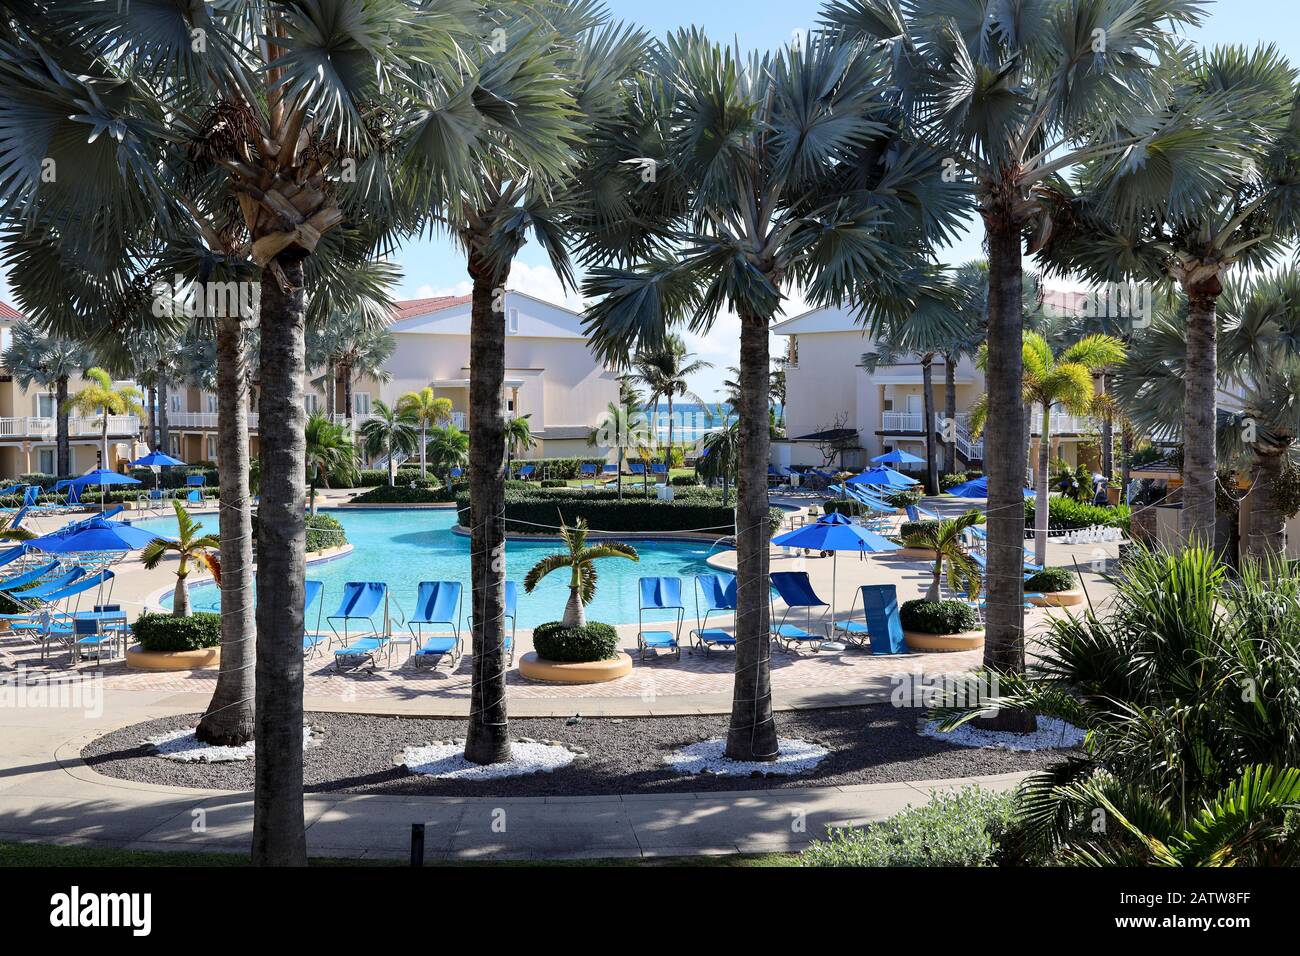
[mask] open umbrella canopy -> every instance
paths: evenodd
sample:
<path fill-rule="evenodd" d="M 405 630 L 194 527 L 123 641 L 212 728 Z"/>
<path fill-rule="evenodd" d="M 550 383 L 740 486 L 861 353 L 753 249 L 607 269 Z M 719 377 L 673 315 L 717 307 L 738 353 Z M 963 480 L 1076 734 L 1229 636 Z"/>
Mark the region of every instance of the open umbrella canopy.
<path fill-rule="evenodd" d="M 144 467 L 161 467 L 186 465 L 186 463 L 157 449 L 142 457 L 131 462 L 131 466 Z"/>
<path fill-rule="evenodd" d="M 897 463 L 901 464 L 914 463 L 924 463 L 925 459 L 901 450 L 894 450 L 875 457 L 870 460 L 875 463 Z"/>
<path fill-rule="evenodd" d="M 141 483 L 138 479 L 106 469 L 97 469 L 72 480 L 72 485 L 79 488 L 90 486 L 129 485 L 136 485 Z"/>
<path fill-rule="evenodd" d="M 26 542 L 29 546 L 47 553 L 96 552 L 128 551 L 141 549 L 162 536 L 124 523 L 98 518 L 94 518 L 69 531 L 55 532 Z"/>
<path fill-rule="evenodd" d="M 988 485 L 986 475 L 981 477 L 953 487 L 947 490 L 953 497 L 968 498 L 988 498 Z M 1025 488 L 1023 492 L 1024 498 L 1033 498 L 1035 494 L 1034 490 Z"/>
<path fill-rule="evenodd" d="M 842 515 L 834 513 L 822 517 L 815 523 L 791 531 L 772 539 L 772 543 L 779 546 L 802 548 L 823 551 L 859 551 L 878 552 L 898 550 L 902 547 L 885 538 L 857 525 Z"/>
<path fill-rule="evenodd" d="M 891 488 L 911 488 L 918 483 L 915 479 L 911 478 L 883 465 L 878 465 L 846 480 L 846 484 L 861 484 L 881 486 Z"/>

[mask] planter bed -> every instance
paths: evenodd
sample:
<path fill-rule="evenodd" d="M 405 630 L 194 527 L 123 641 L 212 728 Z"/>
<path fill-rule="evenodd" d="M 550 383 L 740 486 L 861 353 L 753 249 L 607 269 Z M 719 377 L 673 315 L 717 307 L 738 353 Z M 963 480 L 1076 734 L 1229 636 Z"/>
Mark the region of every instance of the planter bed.
<path fill-rule="evenodd" d="M 905 642 L 911 650 L 928 652 L 951 652 L 978 649 L 984 646 L 984 629 L 976 630 L 944 635 L 913 631 L 904 631 Z"/>

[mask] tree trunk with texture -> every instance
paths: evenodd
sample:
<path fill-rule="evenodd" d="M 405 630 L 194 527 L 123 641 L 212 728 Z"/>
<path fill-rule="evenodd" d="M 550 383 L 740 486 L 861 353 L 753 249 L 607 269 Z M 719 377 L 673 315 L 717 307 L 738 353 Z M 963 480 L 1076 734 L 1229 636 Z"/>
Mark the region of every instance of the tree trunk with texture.
<path fill-rule="evenodd" d="M 585 626 L 585 611 L 581 601 L 578 587 L 571 584 L 569 596 L 561 623 L 568 628 L 577 628 Z"/>
<path fill-rule="evenodd" d="M 72 476 L 71 451 L 69 437 L 69 416 L 65 406 L 68 399 L 68 377 L 62 376 L 56 381 L 56 475 L 61 478 Z"/>
<path fill-rule="evenodd" d="M 166 454 L 171 454 L 169 438 L 168 404 L 169 400 L 169 386 L 164 374 L 164 365 L 160 361 L 158 369 L 158 410 L 157 415 L 158 445 L 156 449 Z"/>
<path fill-rule="evenodd" d="M 421 421 L 420 456 L 420 476 L 422 481 L 427 480 L 427 421 L 422 418 Z"/>
<path fill-rule="evenodd" d="M 464 757 L 478 765 L 507 761 L 511 755 L 506 698 L 506 656 L 504 652 L 504 585 L 506 569 L 504 522 L 504 499 L 505 421 L 502 398 L 505 363 L 504 313 L 493 310 L 494 288 L 505 285 L 508 275 L 496 275 L 488 263 L 471 258 L 469 272 L 473 281 L 470 358 L 470 466 L 469 470 L 473 623 L 472 628 L 473 668 L 469 724 Z"/>
<path fill-rule="evenodd" d="M 344 398 L 346 422 L 349 435 L 355 439 L 355 403 L 353 387 L 353 377 L 350 365 L 344 364 L 340 370 L 343 377 L 344 393 Z"/>
<path fill-rule="evenodd" d="M 667 435 L 668 449 L 665 459 L 665 465 L 669 476 L 673 465 L 673 436 L 674 432 L 673 427 L 673 398 L 670 392 L 667 397 L 668 411 L 668 426 Z"/>
<path fill-rule="evenodd" d="M 1102 453 L 1101 458 L 1101 470 L 1106 479 L 1107 488 L 1113 476 L 1114 466 L 1113 454 L 1114 448 L 1114 430 L 1112 418 L 1109 415 L 1102 419 L 1101 434 Z M 1105 371 L 1099 375 L 1100 393 L 1106 395 L 1107 379 Z"/>
<path fill-rule="evenodd" d="M 1216 277 L 1187 291 L 1189 308 L 1187 330 L 1183 432 L 1184 447 L 1182 501 L 1180 528 L 1184 544 L 1198 543 L 1206 547 L 1214 547 L 1216 459 L 1215 414 L 1217 378 L 1216 306 L 1221 287 Z"/>
<path fill-rule="evenodd" d="M 177 582 L 174 588 L 172 617 L 190 617 L 191 611 L 187 581 L 187 576 L 181 573 L 177 573 Z"/>
<path fill-rule="evenodd" d="M 927 355 L 922 357 L 923 393 L 923 426 L 925 437 L 926 461 L 926 494 L 934 495 L 938 494 L 938 478 L 937 445 L 935 430 L 936 422 L 933 382 L 932 356 Z"/>
<path fill-rule="evenodd" d="M 158 450 L 156 430 L 155 424 L 156 420 L 156 413 L 157 395 L 156 388 L 151 386 L 146 389 L 146 421 L 145 442 L 151 449 Z"/>
<path fill-rule="evenodd" d="M 737 571 L 737 594 L 735 664 L 732 708 L 725 753 L 731 760 L 768 761 L 776 759 L 778 751 L 770 678 L 769 533 L 767 474 L 770 440 L 767 418 L 767 401 L 769 366 L 768 317 L 742 314 L 740 341 L 739 424 L 736 525 Z"/>
<path fill-rule="evenodd" d="M 955 368 L 955 358 L 948 354 L 945 358 L 945 417 L 951 430 L 952 440 L 947 443 L 946 449 L 944 474 L 954 474 L 957 468 L 956 417 Z"/>
<path fill-rule="evenodd" d="M 986 376 L 989 410 L 985 434 L 985 470 L 988 477 L 986 598 L 988 607 L 986 616 L 984 662 L 988 669 L 1004 673 L 1024 673 L 1023 561 L 1024 527 L 1023 487 L 1026 449 L 1025 411 L 1022 396 L 1022 282 L 1020 232 L 1005 209 L 993 209 L 985 213 L 989 259 L 988 352 Z M 1004 710 L 980 724 L 1006 730 L 1032 731 L 1037 724 L 1031 713 Z"/>
<path fill-rule="evenodd" d="M 255 765 L 254 823 L 252 857 L 254 865 L 306 865 L 303 795 L 303 660 L 305 552 L 305 410 L 303 402 L 305 302 L 303 260 L 283 255 L 276 260 L 289 287 L 285 289 L 269 266 L 261 276 L 261 360 L 259 418 L 261 470 L 256 588 L 262 599 L 256 602 L 256 732 L 258 753 Z"/>
<path fill-rule="evenodd" d="M 1045 566 L 1047 548 L 1050 511 L 1049 492 L 1050 417 L 1050 404 L 1046 404 L 1043 409 L 1041 421 L 1041 434 L 1039 448 L 1039 457 L 1035 490 L 1035 563 Z"/>
<path fill-rule="evenodd" d="M 1123 504 L 1128 504 L 1129 486 L 1131 482 L 1131 459 L 1133 452 L 1133 437 L 1132 428 L 1127 424 L 1123 424 L 1121 434 L 1121 490 L 1120 499 Z"/>
<path fill-rule="evenodd" d="M 216 336 L 218 420 L 217 433 L 220 476 L 219 499 L 221 642 L 221 663 L 214 694 L 196 732 L 199 739 L 212 744 L 236 746 L 253 739 L 255 730 L 255 650 L 254 646 L 252 516 L 249 482 L 248 403 L 249 377 L 239 317 L 219 317 Z"/>
<path fill-rule="evenodd" d="M 1286 520 L 1277 501 L 1277 485 L 1281 477 L 1285 455 L 1262 452 L 1256 448 L 1254 458 L 1254 487 L 1250 497 L 1249 533 L 1246 545 L 1247 555 L 1258 560 L 1285 560 L 1287 545 Z"/>

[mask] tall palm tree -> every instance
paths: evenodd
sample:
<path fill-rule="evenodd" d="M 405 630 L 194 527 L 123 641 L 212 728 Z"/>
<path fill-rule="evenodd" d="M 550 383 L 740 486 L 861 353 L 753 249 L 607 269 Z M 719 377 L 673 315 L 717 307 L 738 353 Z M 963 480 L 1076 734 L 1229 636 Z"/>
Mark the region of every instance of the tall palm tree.
<path fill-rule="evenodd" d="M 102 368 L 92 367 L 83 374 L 88 384 L 63 403 L 64 412 L 75 410 L 86 416 L 99 415 L 101 422 L 101 439 L 102 467 L 111 468 L 108 447 L 109 418 L 113 415 L 143 415 L 142 395 L 133 385 L 115 386 L 110 375 Z"/>
<path fill-rule="evenodd" d="M 12 328 L 10 347 L 3 353 L 3 365 L 23 390 L 36 386 L 54 391 L 56 430 L 56 471 L 59 476 L 72 475 L 67 406 L 69 379 L 94 364 L 90 354 L 82 344 L 72 339 L 43 335 L 26 322 L 20 322 Z"/>
<path fill-rule="evenodd" d="M 1095 394 L 1093 375 L 1101 369 L 1116 365 L 1124 359 L 1126 352 L 1124 344 L 1114 337 L 1098 334 L 1088 336 L 1065 348 L 1059 355 L 1054 354 L 1046 339 L 1036 331 L 1023 334 L 1022 358 L 1023 378 L 1022 394 L 1024 403 L 1037 408 L 1041 416 L 1038 463 L 1036 468 L 1035 545 L 1036 563 L 1045 564 L 1047 543 L 1051 420 L 1052 408 L 1059 406 L 1072 415 L 1091 415 L 1108 405 L 1108 396 Z M 978 433 L 984 429 L 991 413 L 991 404 L 986 394 L 972 407 L 972 428 Z M 978 361 L 982 369 L 988 367 L 989 357 L 986 348 L 981 350 Z"/>
<path fill-rule="evenodd" d="M 432 428 L 427 446 L 431 467 L 444 478 L 447 489 L 451 488 L 453 483 L 451 472 L 453 468 L 462 467 L 468 464 L 469 436 L 454 425 Z"/>
<path fill-rule="evenodd" d="M 1202 10 L 1197 0 L 1180 0 L 1135 6 L 1088 0 L 1045 0 L 1030 9 L 993 0 L 964 0 L 939 6 L 908 3 L 906 14 L 897 0 L 835 0 L 824 8 L 824 21 L 843 36 L 890 52 L 897 63 L 898 102 L 940 147 L 950 173 L 971 186 L 983 221 L 989 268 L 987 385 L 991 410 L 984 444 L 989 486 L 989 555 L 985 663 L 992 670 L 1016 674 L 1024 669 L 1022 480 L 1025 470 L 1025 411 L 1021 401 L 1022 247 L 1025 234 L 1043 241 L 1046 208 L 1062 171 L 1097 159 L 1142 167 L 1178 183 L 1181 208 L 1193 208 L 1217 173 L 1232 162 L 1229 140 L 1230 105 L 1220 99 L 1190 102 L 1181 110 L 1168 109 L 1168 89 L 1179 77 L 1183 54 L 1173 31 L 1199 22 Z M 989 726 L 1032 731 L 1032 715 L 1002 710 Z M 1133 156 L 1160 157 L 1160 163 L 1138 163 Z"/>
<path fill-rule="evenodd" d="M 634 379 L 645 389 L 652 414 L 657 411 L 660 401 L 666 401 L 668 412 L 667 445 L 664 461 L 671 468 L 673 455 L 674 401 L 676 397 L 689 397 L 693 402 L 703 405 L 704 401 L 689 387 L 689 378 L 712 366 L 709 362 L 697 359 L 689 352 L 683 338 L 674 334 L 668 334 L 656 345 L 638 350 L 632 364 Z"/>
<path fill-rule="evenodd" d="M 736 474 L 740 448 L 740 431 L 738 420 L 705 434 L 702 442 L 704 455 L 696 461 L 696 472 L 707 481 L 722 481 L 722 503 L 725 508 L 730 502 L 730 484 Z M 726 423 L 728 413 L 719 407 L 716 414 Z"/>
<path fill-rule="evenodd" d="M 310 513 L 316 515 L 316 488 L 319 481 L 323 480 L 328 484 L 332 477 L 345 477 L 350 475 L 355 467 L 356 448 L 346 428 L 317 413 L 308 418 L 304 429 L 305 459 L 308 477 Z"/>
<path fill-rule="evenodd" d="M 554 571 L 567 568 L 570 572 L 570 592 L 561 623 L 567 628 L 585 627 L 585 607 L 595 596 L 597 577 L 594 562 L 600 559 L 618 557 L 639 561 L 639 555 L 633 546 L 619 541 L 607 541 L 592 545 L 586 543 L 588 528 L 585 518 L 579 518 L 574 526 L 568 526 L 561 520 L 560 537 L 567 550 L 547 556 L 536 563 L 525 576 L 524 585 L 526 593 L 532 593 L 541 580 Z"/>
<path fill-rule="evenodd" d="M 219 557 L 220 545 L 219 535 L 199 535 L 202 525 L 195 521 L 179 500 L 172 500 L 177 519 L 177 533 L 175 539 L 157 538 L 141 551 L 140 558 L 145 570 L 154 570 L 167 554 L 176 554 L 180 560 L 175 574 L 177 579 L 174 591 L 172 615 L 176 617 L 185 617 L 191 614 L 187 580 L 190 561 L 202 561 L 208 568 L 219 583 L 221 570 Z"/>
<path fill-rule="evenodd" d="M 376 401 L 372 408 L 371 415 L 361 426 L 360 435 L 363 451 L 370 460 L 380 456 L 386 456 L 389 484 L 393 485 L 396 468 L 395 455 L 399 452 L 409 454 L 415 450 L 420 441 L 416 416 L 410 412 L 391 407 L 382 401 Z"/>
<path fill-rule="evenodd" d="M 1196 53 L 1170 106 L 1181 111 L 1198 99 L 1214 98 L 1230 102 L 1234 122 L 1245 126 L 1245 135 L 1219 132 L 1212 141 L 1232 161 L 1229 167 L 1203 171 L 1197 180 L 1206 186 L 1192 203 L 1187 201 L 1185 180 L 1120 161 L 1094 162 L 1083 167 L 1074 189 L 1062 186 L 1044 259 L 1060 268 L 1106 282 L 1135 279 L 1169 285 L 1186 299 L 1188 324 L 1183 435 L 1183 477 L 1180 525 L 1184 539 L 1212 543 L 1215 518 L 1217 341 L 1215 313 L 1226 277 L 1235 265 L 1252 271 L 1270 265 L 1300 228 L 1300 98 L 1297 94 L 1297 73 L 1272 45 L 1255 48 L 1221 47 Z"/>
<path fill-rule="evenodd" d="M 941 158 L 901 133 L 896 107 L 888 100 L 889 63 L 871 52 L 815 35 L 807 44 L 745 59 L 694 30 L 670 35 L 646 82 L 645 108 L 661 119 L 619 153 L 616 143 L 602 154 L 607 163 L 654 161 L 664 174 L 628 226 L 640 231 L 629 249 L 589 269 L 583 292 L 593 301 L 586 312 L 595 347 L 608 361 L 624 361 L 633 345 L 641 355 L 665 348 L 670 322 L 685 321 L 693 331 L 706 332 L 724 307 L 740 316 L 739 446 L 737 492 L 738 599 L 734 693 L 726 755 L 737 760 L 773 760 L 778 754 L 771 695 L 769 656 L 767 468 L 769 457 L 770 325 L 791 285 L 798 284 L 815 306 L 853 302 L 869 324 L 888 313 L 908 314 L 929 262 L 929 243 L 948 235 L 961 214 L 963 187 L 943 180 Z"/>
<path fill-rule="evenodd" d="M 431 387 L 426 387 L 420 390 L 407 393 L 399 398 L 396 408 L 399 413 L 411 415 L 419 425 L 420 469 L 421 480 L 427 477 L 427 456 L 428 428 L 441 426 L 450 423 L 453 411 L 453 405 L 450 399 L 443 397 L 436 397 Z"/>
<path fill-rule="evenodd" d="M 964 533 L 969 527 L 985 523 L 985 517 L 978 511 L 973 509 L 954 519 L 943 519 L 908 534 L 903 542 L 906 547 L 927 549 L 936 553 L 931 582 L 925 596 L 926 601 L 940 601 L 945 560 L 947 564 L 947 576 L 950 589 L 954 591 L 964 590 L 972 600 L 977 596 L 981 585 L 979 568 L 968 554 L 963 544 Z"/>
<path fill-rule="evenodd" d="M 531 414 L 513 417 L 506 421 L 504 432 L 506 451 L 506 468 L 508 474 L 512 466 L 512 462 L 521 452 L 529 450 L 536 446 L 537 441 L 532 432 L 530 422 Z"/>
<path fill-rule="evenodd" d="M 392 380 L 386 364 L 395 351 L 395 340 L 387 328 L 375 328 L 368 315 L 353 313 L 333 317 L 330 322 L 330 332 L 326 334 L 333 345 L 333 364 L 343 384 L 344 413 L 350 431 L 355 431 L 356 405 L 354 391 L 355 384 L 361 377 L 370 377 L 381 383 Z M 326 383 L 327 392 L 332 386 Z"/>

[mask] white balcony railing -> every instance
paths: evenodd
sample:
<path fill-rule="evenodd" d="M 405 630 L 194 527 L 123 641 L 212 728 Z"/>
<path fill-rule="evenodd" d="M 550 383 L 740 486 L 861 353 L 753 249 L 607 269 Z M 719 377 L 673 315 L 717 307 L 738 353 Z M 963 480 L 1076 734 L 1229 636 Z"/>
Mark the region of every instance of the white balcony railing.
<path fill-rule="evenodd" d="M 57 420 L 52 417 L 8 417 L 0 418 L 0 438 L 17 438 L 54 439 L 57 434 Z M 102 433 L 103 419 L 99 417 L 78 417 L 69 417 L 68 432 L 70 437 L 97 437 Z M 125 415 L 108 417 L 108 429 L 111 437 L 135 436 L 140 431 L 140 420 L 135 416 Z"/>
<path fill-rule="evenodd" d="M 974 438 L 969 431 L 969 415 L 965 413 L 957 413 L 956 420 L 955 444 L 958 450 L 968 461 L 983 458 L 983 444 L 981 439 Z M 923 433 L 924 414 L 916 412 L 882 412 L 882 432 L 908 432 Z M 942 440 L 944 434 L 942 414 L 935 412 L 935 434 Z"/>
<path fill-rule="evenodd" d="M 889 432 L 899 432 L 903 431 L 918 432 L 922 431 L 924 418 L 923 414 L 918 412 L 904 412 L 884 411 L 882 415 L 882 430 Z"/>
<path fill-rule="evenodd" d="M 1100 431 L 1100 423 L 1089 417 L 1053 412 L 1049 419 L 1051 435 L 1076 434 L 1086 434 Z M 1036 407 L 1032 412 L 1030 422 L 1031 434 L 1041 434 L 1042 416 L 1041 409 Z"/>
<path fill-rule="evenodd" d="M 215 429 L 217 425 L 217 412 L 168 412 L 167 419 L 169 429 Z M 462 412 L 453 412 L 451 422 L 458 428 L 464 430 L 466 423 L 466 415 Z M 250 411 L 248 426 L 251 432 L 258 428 L 258 413 Z M 369 414 L 357 414 L 352 421 L 358 426 L 372 415 Z M 348 420 L 346 415 L 336 414 L 333 419 L 336 424 L 346 425 Z M 0 430 L 0 438 L 7 433 Z M 8 419 L 0 419 L 0 422 L 12 421 Z"/>

